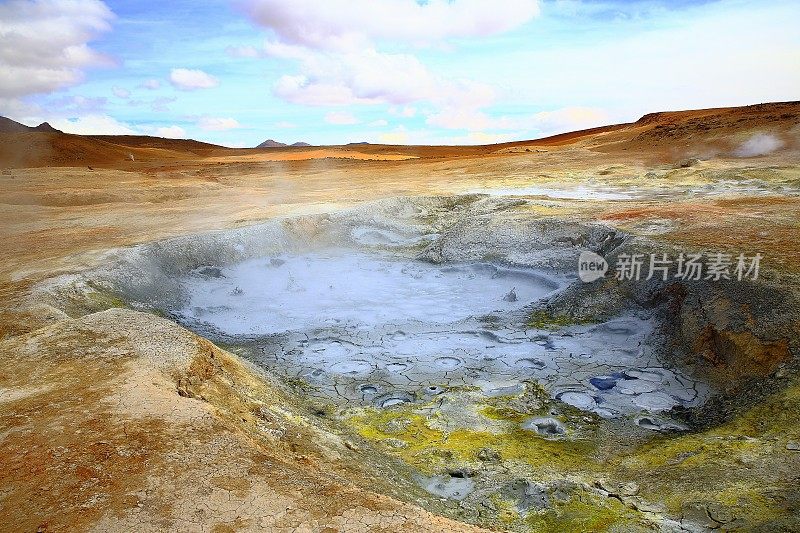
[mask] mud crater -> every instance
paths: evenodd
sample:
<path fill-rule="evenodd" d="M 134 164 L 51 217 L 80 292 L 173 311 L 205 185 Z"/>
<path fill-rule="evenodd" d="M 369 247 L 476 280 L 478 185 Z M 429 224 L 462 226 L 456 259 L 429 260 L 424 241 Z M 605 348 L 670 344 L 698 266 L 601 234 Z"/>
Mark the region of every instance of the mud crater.
<path fill-rule="evenodd" d="M 424 403 L 453 390 L 478 390 L 485 398 L 516 395 L 528 383 L 538 383 L 552 398 L 603 418 L 622 419 L 646 429 L 679 428 L 667 415 L 676 406 L 691 408 L 702 404 L 711 393 L 706 385 L 662 361 L 663 351 L 651 341 L 656 319 L 640 309 L 621 308 L 609 319 L 596 323 L 561 324 L 544 330 L 527 324 L 532 311 L 580 285 L 573 270 L 581 248 L 600 250 L 620 243 L 620 236 L 605 228 L 544 221 L 505 222 L 502 214 L 520 204 L 499 198 L 397 199 L 335 214 L 272 221 L 256 226 L 172 239 L 116 252 L 106 267 L 83 275 L 82 282 L 107 288 L 137 308 L 161 312 L 197 333 L 238 351 L 272 373 L 305 385 L 307 393 L 346 406 L 374 406 L 383 410 L 414 402 Z"/>
<path fill-rule="evenodd" d="M 705 389 L 687 376 L 663 367 L 645 342 L 654 325 L 648 319 L 629 315 L 598 324 L 570 326 L 554 332 L 520 326 L 519 318 L 527 308 L 552 296 L 569 284 L 568 278 L 541 269 L 514 267 L 488 262 L 430 263 L 383 253 L 338 248 L 301 254 L 286 254 L 256 258 L 225 267 L 204 265 L 179 279 L 188 296 L 182 306 L 168 310 L 178 321 L 193 330 L 234 345 L 246 345 L 259 363 L 274 371 L 308 383 L 313 393 L 338 402 L 387 408 L 429 398 L 452 388 L 476 387 L 489 396 L 532 380 L 540 384 L 555 398 L 578 409 L 613 418 L 668 411 L 677 405 L 690 407 L 701 402 Z M 488 315 L 497 317 L 489 330 L 481 318 Z"/>

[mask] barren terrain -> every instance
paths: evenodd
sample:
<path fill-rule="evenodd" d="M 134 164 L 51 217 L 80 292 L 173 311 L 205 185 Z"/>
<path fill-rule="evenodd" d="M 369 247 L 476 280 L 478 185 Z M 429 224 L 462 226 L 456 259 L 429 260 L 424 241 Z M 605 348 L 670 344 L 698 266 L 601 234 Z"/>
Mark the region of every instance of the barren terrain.
<path fill-rule="evenodd" d="M 231 149 L 196 142 L 140 137 L 87 137 L 4 125 L 0 138 L 0 235 L 4 251 L 0 264 L 0 530 L 358 531 L 527 530 L 797 530 L 800 526 L 797 486 L 800 469 L 800 382 L 796 362 L 800 354 L 800 103 L 650 114 L 635 122 L 531 141 L 472 147 L 352 145 L 346 146 Z M 397 249 L 396 256 L 437 264 L 482 261 L 551 269 L 558 275 L 572 274 L 579 249 L 590 248 L 611 257 L 630 251 L 701 251 L 764 256 L 758 283 L 629 285 L 609 279 L 603 285 L 577 284 L 534 308 L 520 306 L 499 329 L 580 336 L 587 324 L 604 323 L 623 311 L 658 323 L 658 361 L 710 386 L 710 401 L 669 411 L 682 430 L 666 425 L 648 433 L 579 409 L 530 381 L 519 393 L 487 398 L 476 394 L 474 383 L 446 388 L 438 401 L 419 398 L 385 409 L 339 403 L 312 392 L 307 381 L 290 379 L 259 362 L 252 341 L 211 339 L 163 306 L 133 296 L 150 265 L 187 276 L 219 248 L 221 268 L 250 258 L 314 249 L 364 225 L 389 241 L 358 243 L 359 249 Z M 571 428 L 563 440 L 544 439 L 518 427 L 542 409 Z M 475 490 L 463 500 L 427 488 L 423 479 L 471 480 Z M 271 238 L 288 242 L 284 250 L 247 254 Z M 151 263 L 136 263 L 139 244 Z"/>

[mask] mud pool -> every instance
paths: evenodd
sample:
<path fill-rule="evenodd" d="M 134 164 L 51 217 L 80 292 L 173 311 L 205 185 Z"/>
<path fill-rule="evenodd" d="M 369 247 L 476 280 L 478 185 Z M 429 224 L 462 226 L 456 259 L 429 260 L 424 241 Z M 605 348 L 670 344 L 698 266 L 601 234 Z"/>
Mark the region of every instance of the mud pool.
<path fill-rule="evenodd" d="M 516 395 L 528 382 L 539 382 L 552 397 L 605 418 L 628 418 L 647 430 L 679 427 L 659 415 L 677 405 L 690 406 L 701 404 L 708 392 L 702 385 L 661 365 L 646 342 L 653 326 L 647 318 L 623 315 L 605 323 L 563 326 L 556 331 L 527 327 L 527 308 L 563 289 L 570 280 L 533 269 L 508 267 L 486 262 L 434 264 L 375 253 L 336 250 L 300 255 L 281 255 L 252 259 L 228 267 L 204 266 L 195 269 L 181 280 L 188 297 L 182 308 L 170 310 L 181 323 L 207 336 L 234 346 L 244 346 L 258 363 L 288 378 L 302 380 L 321 396 L 339 402 L 388 408 L 405 403 L 430 400 L 451 388 L 476 387 L 487 396 Z M 558 436 L 551 426 L 533 424 L 552 436 Z"/>

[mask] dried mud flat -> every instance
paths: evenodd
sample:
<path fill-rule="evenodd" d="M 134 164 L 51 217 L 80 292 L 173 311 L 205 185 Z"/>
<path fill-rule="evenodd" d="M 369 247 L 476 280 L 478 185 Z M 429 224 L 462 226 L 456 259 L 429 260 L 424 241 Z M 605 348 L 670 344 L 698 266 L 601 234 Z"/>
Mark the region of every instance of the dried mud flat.
<path fill-rule="evenodd" d="M 800 465 L 800 379 L 797 374 L 800 174 L 797 140 L 798 104 L 759 107 L 649 116 L 638 123 L 545 142 L 462 149 L 357 147 L 376 160 L 281 158 L 224 152 L 188 153 L 173 145 L 174 157 L 141 161 L 140 167 L 113 158 L 138 145 L 106 150 L 106 163 L 92 171 L 69 162 L 77 147 L 99 142 L 90 138 L 38 139 L 50 149 L 46 166 L 10 164 L 0 177 L 1 233 L 8 246 L 0 267 L 3 294 L 0 387 L 0 522 L 9 530 L 284 530 L 291 531 L 594 530 L 797 530 Z M 597 251 L 611 262 L 623 255 L 704 251 L 765 255 L 758 281 L 605 281 L 583 284 L 574 275 L 581 250 Z M 782 138 L 782 149 L 746 158 L 737 152 L 754 134 Z"/>

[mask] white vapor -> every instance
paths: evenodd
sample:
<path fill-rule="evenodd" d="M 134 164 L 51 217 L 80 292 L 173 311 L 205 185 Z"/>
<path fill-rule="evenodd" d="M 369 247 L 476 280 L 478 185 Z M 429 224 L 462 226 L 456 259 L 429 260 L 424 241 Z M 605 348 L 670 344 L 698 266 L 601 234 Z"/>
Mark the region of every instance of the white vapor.
<path fill-rule="evenodd" d="M 772 135 L 763 133 L 753 134 L 753 136 L 738 147 L 733 153 L 738 157 L 754 157 L 768 154 L 782 147 L 784 144 L 782 140 Z"/>

